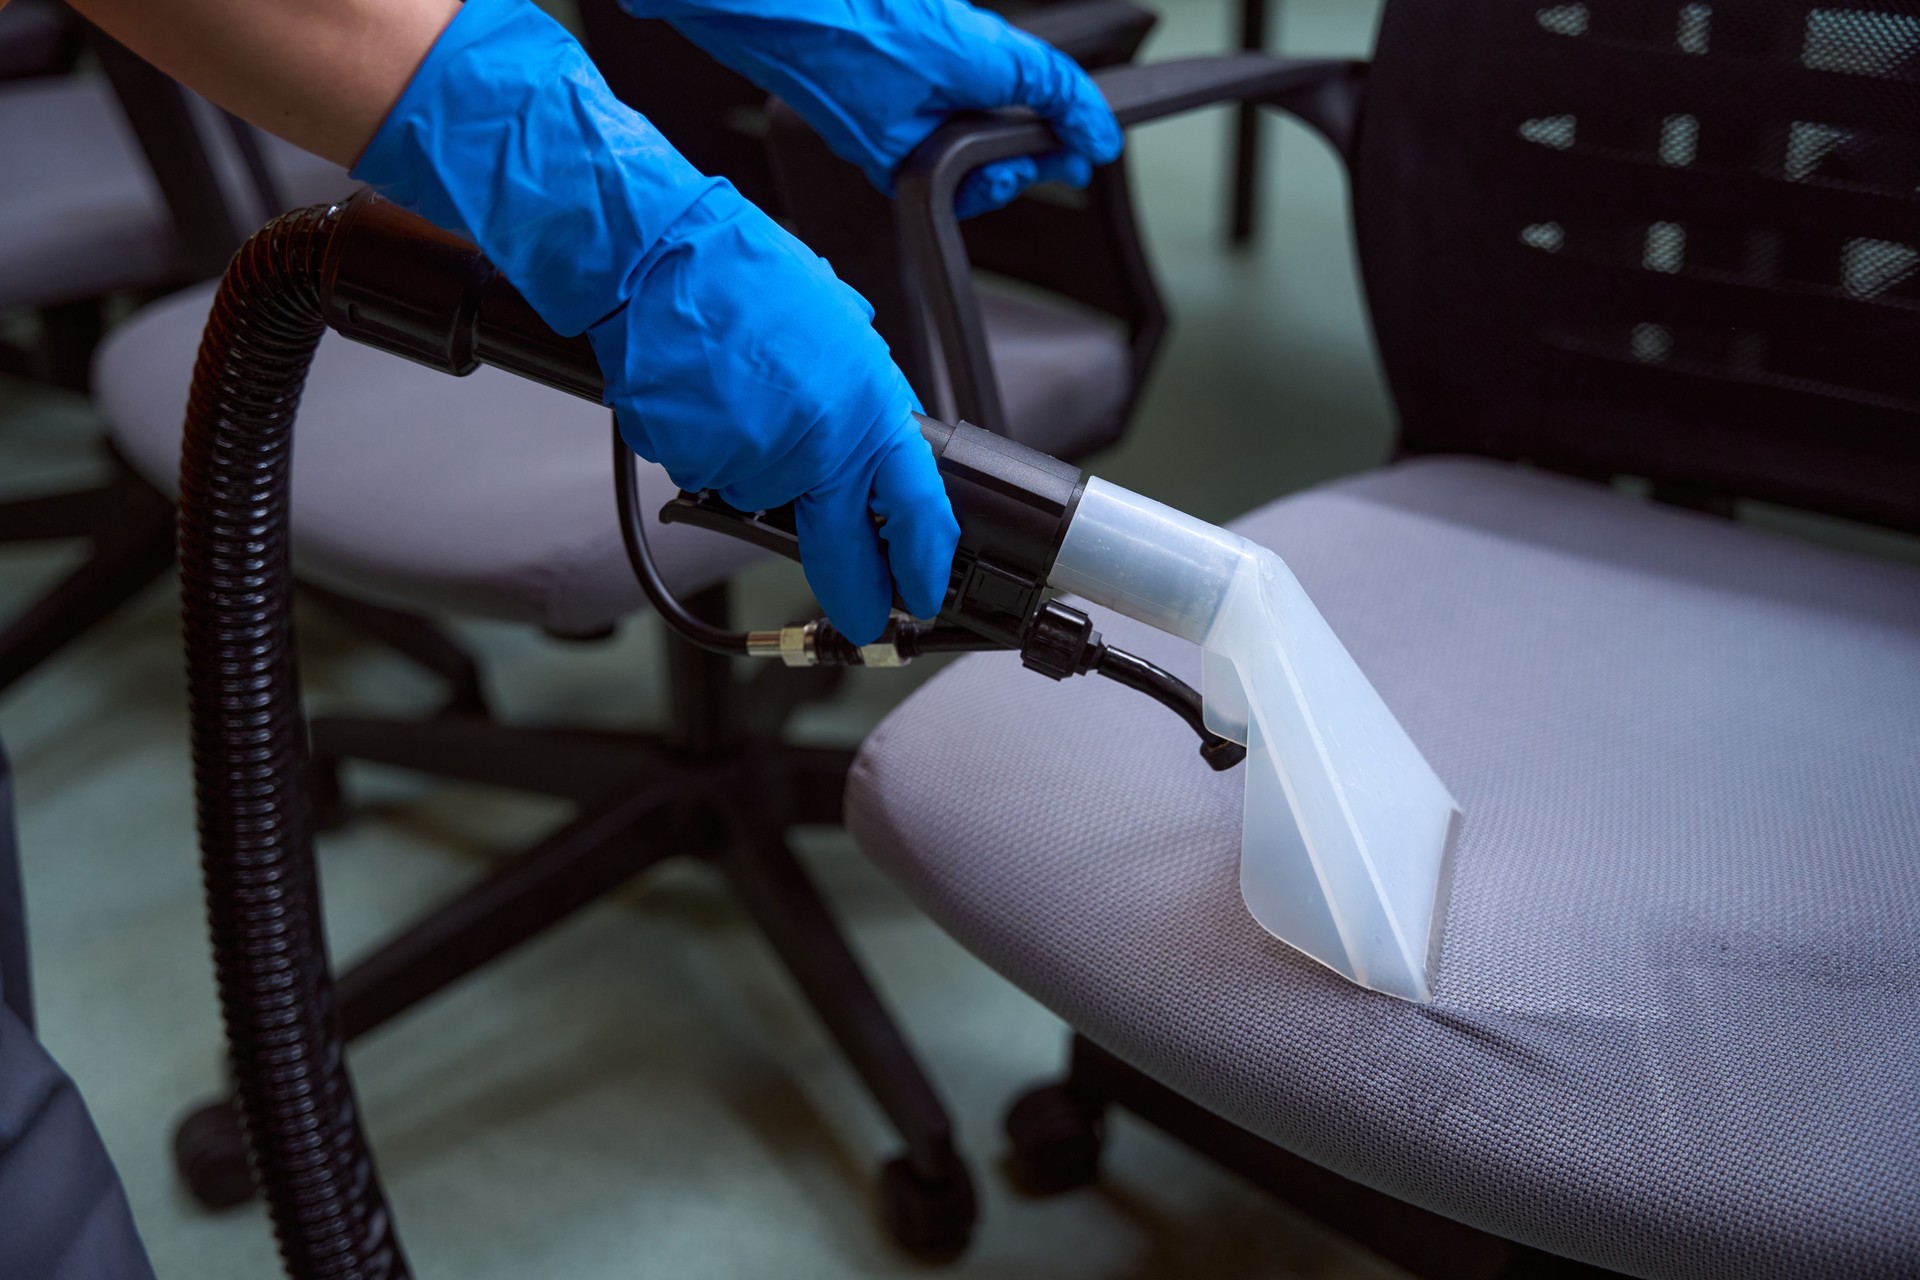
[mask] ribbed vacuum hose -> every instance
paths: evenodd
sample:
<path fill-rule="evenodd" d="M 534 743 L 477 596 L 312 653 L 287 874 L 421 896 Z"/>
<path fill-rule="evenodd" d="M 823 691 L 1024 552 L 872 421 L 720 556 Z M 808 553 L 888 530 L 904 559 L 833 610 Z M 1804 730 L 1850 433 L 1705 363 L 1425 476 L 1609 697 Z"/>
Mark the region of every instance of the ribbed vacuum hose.
<path fill-rule="evenodd" d="M 194 769 L 205 889 L 222 1008 L 241 1107 L 286 1270 L 301 1280 L 401 1280 L 409 1274 L 362 1130 L 345 1061 L 322 922 L 307 785 L 307 727 L 299 701 L 294 646 L 288 503 L 295 412 L 324 326 L 319 294 L 320 265 L 334 222 L 334 211 L 321 207 L 284 215 L 256 233 L 236 255 L 219 288 L 196 364 L 187 412 L 180 490 L 180 561 Z"/>

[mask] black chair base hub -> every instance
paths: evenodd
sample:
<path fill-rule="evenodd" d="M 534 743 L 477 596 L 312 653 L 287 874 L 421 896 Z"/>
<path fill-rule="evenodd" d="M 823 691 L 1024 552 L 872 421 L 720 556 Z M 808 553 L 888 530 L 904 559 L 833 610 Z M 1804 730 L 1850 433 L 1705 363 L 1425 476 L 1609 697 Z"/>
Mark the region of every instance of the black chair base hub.
<path fill-rule="evenodd" d="M 335 987 L 341 1030 L 350 1041 L 383 1024 L 655 866 L 673 858 L 699 857 L 712 862 L 902 1139 L 905 1151 L 884 1164 L 878 1178 L 878 1215 L 893 1243 L 923 1261 L 952 1259 L 966 1248 L 977 1212 L 971 1177 L 956 1148 L 945 1107 L 789 842 L 790 827 L 839 823 L 852 748 L 791 745 L 780 738 L 785 719 L 808 698 L 830 692 L 838 681 L 780 669 L 737 684 L 730 660 L 672 640 L 668 646 L 672 717 L 668 732 L 656 734 L 512 727 L 466 708 L 484 704 L 475 687 L 437 716 L 415 722 L 326 716 L 311 722 L 310 772 L 316 816 L 333 825 L 350 816 L 340 778 L 343 761 L 359 761 L 571 800 L 579 806 L 572 820 L 431 910 L 340 974 Z M 249 1199 L 253 1182 L 237 1110 L 227 1098 L 192 1111 L 175 1134 L 176 1167 L 197 1200 L 215 1210 Z M 710 621 L 727 613 L 723 588 L 687 602 Z M 459 692 L 458 664 L 440 662 Z"/>

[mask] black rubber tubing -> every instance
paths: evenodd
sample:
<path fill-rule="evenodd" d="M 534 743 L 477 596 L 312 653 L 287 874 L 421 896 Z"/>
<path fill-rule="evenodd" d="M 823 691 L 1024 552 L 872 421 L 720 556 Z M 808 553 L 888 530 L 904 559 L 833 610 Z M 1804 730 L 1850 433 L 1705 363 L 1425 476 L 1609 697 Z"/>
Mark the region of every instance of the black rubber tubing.
<path fill-rule="evenodd" d="M 235 256 L 220 285 L 196 363 L 188 406 L 180 481 L 180 565 L 194 773 L 205 891 L 222 1009 L 241 1109 L 285 1268 L 297 1280 L 404 1280 L 410 1273 L 366 1142 L 345 1060 L 322 921 L 307 784 L 307 726 L 300 703 L 294 644 L 288 500 L 295 414 L 314 352 L 325 329 L 319 291 L 321 263 L 337 214 L 323 207 L 286 214 L 256 233 Z"/>

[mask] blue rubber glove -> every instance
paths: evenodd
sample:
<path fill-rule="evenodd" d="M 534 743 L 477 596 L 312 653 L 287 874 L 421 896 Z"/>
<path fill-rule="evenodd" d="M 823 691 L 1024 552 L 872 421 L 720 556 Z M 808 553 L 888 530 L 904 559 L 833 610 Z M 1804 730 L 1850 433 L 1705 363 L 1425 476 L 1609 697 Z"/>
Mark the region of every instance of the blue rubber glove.
<path fill-rule="evenodd" d="M 698 174 L 646 120 L 617 101 L 573 37 L 526 0 L 468 0 L 429 53 L 353 171 L 395 201 L 476 243 L 547 322 L 564 335 L 587 333 L 606 379 L 606 395 L 628 444 L 688 490 L 713 489 L 736 507 L 756 511 L 794 500 L 807 580 L 835 626 L 858 644 L 879 637 L 895 590 L 911 611 L 931 617 L 943 602 L 958 531 L 931 453 L 910 416 L 918 402 L 870 324 L 872 310 L 818 258 L 723 181 Z"/>
<path fill-rule="evenodd" d="M 990 13 L 958 0 L 619 0 L 636 17 L 662 18 L 725 65 L 787 101 L 837 154 L 861 167 L 881 192 L 892 195 L 895 171 L 910 152 L 954 111 L 1027 107 L 1049 121 L 1065 146 L 1057 152 L 994 162 L 968 176 L 955 200 L 962 218 L 1004 205 L 1037 180 L 1086 186 L 1094 166 L 1113 161 L 1121 153 L 1122 133 L 1095 84 L 1070 58 Z"/>

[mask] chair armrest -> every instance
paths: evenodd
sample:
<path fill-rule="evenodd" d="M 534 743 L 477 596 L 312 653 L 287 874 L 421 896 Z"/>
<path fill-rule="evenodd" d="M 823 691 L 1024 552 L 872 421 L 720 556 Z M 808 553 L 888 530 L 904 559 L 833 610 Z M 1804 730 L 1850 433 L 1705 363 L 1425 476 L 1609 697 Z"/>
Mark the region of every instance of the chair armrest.
<path fill-rule="evenodd" d="M 1093 76 L 1122 127 L 1131 127 L 1223 102 L 1257 102 L 1288 111 L 1323 133 L 1343 154 L 1347 148 L 1352 115 L 1324 109 L 1322 99 L 1353 101 L 1365 64 L 1343 59 L 1301 59 L 1250 53 L 1120 65 L 1098 71 Z M 1029 113 L 1011 111 L 960 117 L 937 130 L 908 157 L 897 180 L 903 199 L 911 186 L 916 200 L 943 188 L 948 206 L 964 175 L 991 161 L 1055 149 L 1059 144 L 1049 128 Z"/>
<path fill-rule="evenodd" d="M 960 415 L 990 430 L 1004 431 L 1004 417 L 961 231 L 953 210 L 958 187 L 967 174 L 992 161 L 1056 149 L 1060 144 L 1050 128 L 1028 112 L 1004 112 L 961 117 L 939 128 L 909 156 L 898 175 L 896 216 L 905 260 L 934 321 Z M 1257 52 L 1111 67 L 1094 76 L 1121 126 L 1131 127 L 1220 103 L 1254 102 L 1290 112 L 1321 133 L 1344 155 L 1348 154 L 1366 64 L 1342 59 L 1298 59 Z"/>

